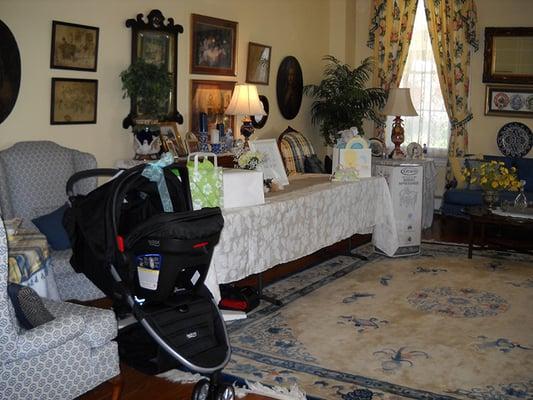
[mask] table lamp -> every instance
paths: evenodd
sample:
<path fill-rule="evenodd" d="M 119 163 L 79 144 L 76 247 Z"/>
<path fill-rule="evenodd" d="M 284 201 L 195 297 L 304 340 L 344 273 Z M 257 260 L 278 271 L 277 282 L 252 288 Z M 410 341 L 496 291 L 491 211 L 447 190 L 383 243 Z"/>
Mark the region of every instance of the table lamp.
<path fill-rule="evenodd" d="M 248 139 L 253 134 L 254 130 L 250 116 L 253 115 L 266 115 L 258 95 L 257 89 L 255 85 L 245 84 L 237 84 L 234 89 L 232 97 L 228 106 L 225 112 L 228 115 L 243 115 L 242 125 L 240 129 L 241 134 L 245 137 L 244 147 L 249 148 Z"/>
<path fill-rule="evenodd" d="M 418 116 L 417 112 L 413 105 L 410 94 L 410 88 L 391 88 L 389 94 L 387 102 L 382 112 L 384 114 L 390 116 L 395 116 L 392 129 L 391 138 L 392 143 L 394 143 L 395 147 L 391 154 L 391 158 L 404 158 L 405 155 L 400 146 L 404 141 L 404 132 L 402 116 Z"/>

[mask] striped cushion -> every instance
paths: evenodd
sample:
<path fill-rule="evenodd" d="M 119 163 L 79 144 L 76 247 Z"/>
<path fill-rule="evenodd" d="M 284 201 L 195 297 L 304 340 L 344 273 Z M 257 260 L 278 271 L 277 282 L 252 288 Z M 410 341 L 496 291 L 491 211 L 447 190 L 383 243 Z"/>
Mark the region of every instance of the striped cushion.
<path fill-rule="evenodd" d="M 305 157 L 316 154 L 310 141 L 302 134 L 298 132 L 289 132 L 282 135 L 280 139 L 280 149 L 287 174 L 289 175 L 297 173 L 304 173 L 305 169 L 304 165 Z"/>

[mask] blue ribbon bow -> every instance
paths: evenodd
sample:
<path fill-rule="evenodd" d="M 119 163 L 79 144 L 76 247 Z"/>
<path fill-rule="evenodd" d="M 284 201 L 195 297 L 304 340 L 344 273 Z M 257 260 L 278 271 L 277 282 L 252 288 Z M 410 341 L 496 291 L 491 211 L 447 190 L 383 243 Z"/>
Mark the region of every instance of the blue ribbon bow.
<path fill-rule="evenodd" d="M 142 173 L 142 175 L 151 181 L 157 183 L 157 187 L 160 197 L 164 212 L 173 212 L 173 206 L 170 197 L 168 189 L 164 177 L 163 168 L 170 165 L 175 161 L 173 156 L 169 151 L 161 156 L 160 160 L 146 164 L 146 165 Z"/>

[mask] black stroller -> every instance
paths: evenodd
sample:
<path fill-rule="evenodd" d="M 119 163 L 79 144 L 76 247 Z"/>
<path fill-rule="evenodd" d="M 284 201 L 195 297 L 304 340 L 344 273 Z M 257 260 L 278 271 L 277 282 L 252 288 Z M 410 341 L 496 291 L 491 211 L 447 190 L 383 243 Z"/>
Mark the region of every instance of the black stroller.
<path fill-rule="evenodd" d="M 218 242 L 224 222 L 219 208 L 212 208 L 192 211 L 187 169 L 173 165 L 158 170 L 161 180 L 155 183 L 142 175 L 145 165 L 126 170 L 106 169 L 87 170 L 73 175 L 66 184 L 71 206 L 65 212 L 64 223 L 72 243 L 73 253 L 71 263 L 78 272 L 82 272 L 113 301 L 115 310 L 125 306 L 129 308 L 138 322 L 123 329 L 125 333 L 119 331 L 119 350 L 121 337 L 127 337 L 140 331 L 151 340 L 145 341 L 135 339 L 128 352 L 138 359 L 144 357 L 144 366 L 151 365 L 151 372 L 163 372 L 180 364 L 193 371 L 208 375 L 210 379 L 202 379 L 195 385 L 192 400 L 232 400 L 235 396 L 233 386 L 220 383 L 221 371 L 230 360 L 231 350 L 223 318 L 204 283 L 215 246 Z M 86 195 L 74 195 L 75 182 L 85 178 L 117 175 L 110 181 Z M 157 351 L 143 352 L 148 341 Z M 172 212 L 165 212 L 165 201 L 171 202 Z M 163 179 L 166 184 L 166 191 L 160 192 Z"/>

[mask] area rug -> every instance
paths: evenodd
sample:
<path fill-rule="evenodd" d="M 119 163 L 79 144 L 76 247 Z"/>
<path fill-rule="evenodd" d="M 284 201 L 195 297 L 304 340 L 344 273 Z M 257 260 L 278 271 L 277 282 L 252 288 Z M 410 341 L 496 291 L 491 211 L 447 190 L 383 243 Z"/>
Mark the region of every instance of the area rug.
<path fill-rule="evenodd" d="M 494 252 L 476 253 L 473 259 L 467 259 L 465 247 L 423 244 L 421 256 L 392 259 L 373 254 L 370 245 L 356 250 L 369 256 L 368 262 L 340 256 L 278 282 L 268 288 L 268 294 L 280 298 L 285 304 L 281 307 L 264 304 L 245 319 L 228 324 L 233 353 L 231 361 L 223 372 L 237 378 L 285 387 L 296 384 L 312 398 L 329 399 L 450 399 L 454 398 L 484 400 L 513 399 L 533 399 L 533 257 Z"/>

